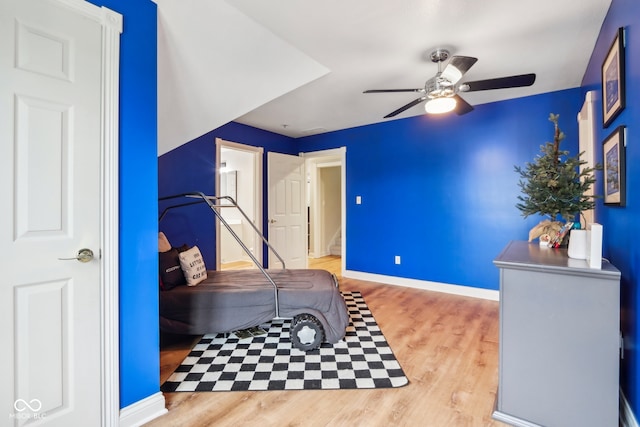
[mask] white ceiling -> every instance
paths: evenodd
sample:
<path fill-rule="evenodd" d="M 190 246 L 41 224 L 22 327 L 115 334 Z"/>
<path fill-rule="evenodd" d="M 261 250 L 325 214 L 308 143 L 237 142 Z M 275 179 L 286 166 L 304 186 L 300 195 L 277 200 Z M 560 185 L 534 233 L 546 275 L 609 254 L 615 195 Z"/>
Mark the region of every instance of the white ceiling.
<path fill-rule="evenodd" d="M 474 56 L 480 59 L 461 80 L 468 81 L 535 72 L 538 78 L 532 87 L 467 93 L 461 95 L 474 105 L 580 86 L 583 75 L 611 0 L 546 0 L 524 1 L 502 0 L 330 0 L 156 0 L 158 7 L 158 79 L 159 155 L 231 121 L 242 123 L 292 137 L 342 129 L 384 121 L 383 116 L 418 97 L 411 93 L 362 94 L 365 89 L 419 88 L 437 72 L 437 66 L 427 58 L 434 48 L 447 48 L 454 55 Z M 397 119 L 424 114 L 422 103 L 393 118 Z"/>

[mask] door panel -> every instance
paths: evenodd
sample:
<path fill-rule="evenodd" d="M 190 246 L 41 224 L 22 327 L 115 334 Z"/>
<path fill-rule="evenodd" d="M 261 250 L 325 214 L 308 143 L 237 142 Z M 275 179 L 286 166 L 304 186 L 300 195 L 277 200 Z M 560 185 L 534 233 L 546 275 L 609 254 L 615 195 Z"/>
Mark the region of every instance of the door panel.
<path fill-rule="evenodd" d="M 71 114 L 70 107 L 49 101 L 17 95 L 16 99 L 15 174 L 15 200 L 15 239 L 61 236 L 69 236 L 69 206 L 66 202 L 69 198 L 69 181 L 66 175 L 68 171 L 69 131 Z"/>
<path fill-rule="evenodd" d="M 0 197 L 5 206 L 0 227 L 0 255 L 4 280 L 0 284 L 1 340 L 5 346 L 0 358 L 3 380 L 0 390 L 2 407 L 13 425 L 25 425 L 37 421 L 47 425 L 101 425 L 101 277 L 100 273 L 101 223 L 101 123 L 102 25 L 77 13 L 65 2 L 34 0 L 3 0 L 0 6 L 0 103 Z M 97 255 L 86 263 L 74 259 L 81 248 L 89 248 Z"/>
<path fill-rule="evenodd" d="M 15 374 L 16 396 L 38 396 L 31 399 L 24 399 L 30 401 L 37 398 L 40 413 L 53 413 L 57 409 L 65 407 L 68 399 L 65 395 L 70 386 L 67 372 L 69 371 L 68 362 L 70 358 L 69 339 L 71 335 L 69 314 L 68 310 L 71 284 L 69 280 L 53 280 L 48 282 L 25 284 L 15 287 L 15 306 L 16 314 L 15 333 L 16 339 L 15 343 L 16 365 Z M 38 355 L 47 355 L 43 359 Z"/>

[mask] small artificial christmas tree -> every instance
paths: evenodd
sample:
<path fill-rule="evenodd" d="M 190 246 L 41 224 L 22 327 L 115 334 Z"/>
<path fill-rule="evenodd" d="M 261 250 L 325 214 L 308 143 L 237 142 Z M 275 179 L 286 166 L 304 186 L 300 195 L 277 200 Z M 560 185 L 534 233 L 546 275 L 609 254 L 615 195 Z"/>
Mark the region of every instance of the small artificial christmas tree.
<path fill-rule="evenodd" d="M 595 168 L 587 167 L 580 170 L 580 166 L 585 165 L 586 161 L 580 159 L 581 153 L 576 156 L 570 156 L 568 151 L 560 149 L 560 143 L 566 137 L 557 124 L 559 115 L 551 113 L 549 119 L 554 125 L 554 140 L 541 146 L 541 154 L 536 157 L 533 163 L 527 162 L 524 168 L 515 165 L 515 171 L 520 175 L 519 186 L 524 194 L 517 197 L 519 201 L 516 206 L 525 218 L 531 215 L 538 214 L 549 217 L 551 222 L 558 222 L 558 217 L 562 217 L 567 222 L 575 221 L 578 214 L 585 210 L 593 209 L 595 205 L 595 197 L 586 194 L 590 187 L 595 182 L 594 171 L 600 168 L 598 164 Z"/>

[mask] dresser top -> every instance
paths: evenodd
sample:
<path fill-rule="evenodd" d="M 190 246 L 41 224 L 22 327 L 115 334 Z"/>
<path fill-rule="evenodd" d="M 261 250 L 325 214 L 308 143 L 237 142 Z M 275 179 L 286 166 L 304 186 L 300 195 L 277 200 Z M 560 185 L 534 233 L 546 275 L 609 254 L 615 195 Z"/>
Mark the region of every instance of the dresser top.
<path fill-rule="evenodd" d="M 562 271 L 568 274 L 578 274 L 598 276 L 614 276 L 620 278 L 620 271 L 607 261 L 602 259 L 602 269 L 596 269 L 590 268 L 585 260 L 573 259 L 568 257 L 566 248 L 555 248 L 541 247 L 538 242 L 516 241 L 511 241 L 494 260 L 494 264 L 500 268 L 512 268 L 532 270 L 555 270 Z"/>

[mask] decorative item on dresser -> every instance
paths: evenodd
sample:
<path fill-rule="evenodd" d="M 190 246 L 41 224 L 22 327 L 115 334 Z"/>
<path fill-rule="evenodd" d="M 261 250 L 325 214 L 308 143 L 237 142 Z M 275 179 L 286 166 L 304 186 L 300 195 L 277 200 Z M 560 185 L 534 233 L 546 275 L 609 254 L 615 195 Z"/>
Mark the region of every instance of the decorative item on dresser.
<path fill-rule="evenodd" d="M 569 151 L 560 149 L 561 142 L 565 139 L 565 135 L 558 126 L 559 115 L 551 113 L 549 119 L 554 125 L 554 137 L 553 142 L 548 142 L 541 146 L 541 152 L 532 163 L 527 162 L 525 167 L 515 166 L 515 171 L 521 176 L 518 184 L 524 194 L 517 197 L 519 201 L 516 206 L 525 218 L 531 215 L 541 215 L 546 218 L 530 230 L 529 241 L 539 237 L 541 245 L 550 246 L 560 246 L 565 234 L 573 227 L 577 216 L 583 211 L 591 209 L 595 206 L 595 196 L 589 194 L 589 189 L 595 182 L 594 171 L 602 168 L 599 164 L 592 167 L 583 167 L 587 162 L 581 159 L 581 153 L 575 156 L 570 156 Z M 559 222 L 559 218 L 565 219 L 566 223 Z"/>

